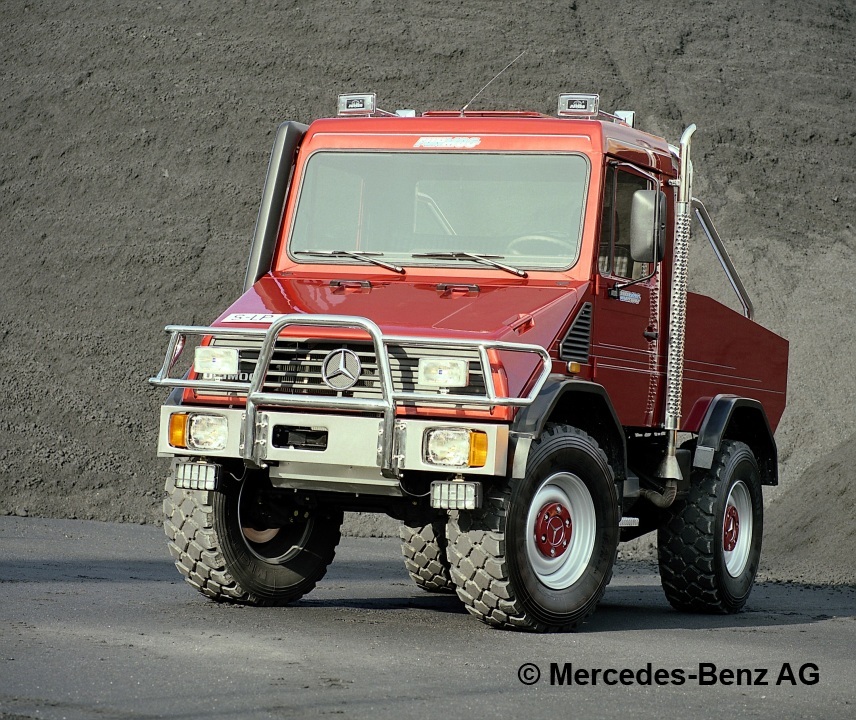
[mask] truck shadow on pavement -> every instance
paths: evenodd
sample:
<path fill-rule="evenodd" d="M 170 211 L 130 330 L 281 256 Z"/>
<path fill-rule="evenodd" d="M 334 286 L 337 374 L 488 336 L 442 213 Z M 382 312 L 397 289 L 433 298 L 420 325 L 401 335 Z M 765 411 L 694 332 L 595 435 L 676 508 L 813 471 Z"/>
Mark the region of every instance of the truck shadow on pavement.
<path fill-rule="evenodd" d="M 628 598 L 614 596 L 603 600 L 598 608 L 577 631 L 603 633 L 642 630 L 690 629 L 695 630 L 743 630 L 758 628 L 811 624 L 843 615 L 837 602 L 834 608 L 812 596 L 805 597 L 805 606 L 799 610 L 769 608 L 767 604 L 753 605 L 751 598 L 745 609 L 734 615 L 717 615 L 686 613 L 672 609 L 664 599 L 647 597 L 635 602 Z M 382 611 L 411 610 L 418 612 L 468 616 L 464 606 L 453 595 L 412 595 L 404 596 L 389 596 L 365 598 L 319 599 L 309 595 L 291 607 L 299 614 L 301 608 L 333 610 L 337 609 Z M 628 587 L 629 595 L 636 595 L 640 589 L 646 591 L 650 589 Z M 801 588 L 793 587 L 789 592 L 797 592 Z M 468 617 L 465 622 L 476 622 Z"/>
<path fill-rule="evenodd" d="M 811 624 L 837 617 L 856 616 L 856 589 L 848 586 L 817 586 L 792 583 L 757 582 L 744 610 L 733 615 L 714 615 L 679 612 L 669 605 L 660 586 L 656 565 L 651 563 L 622 563 L 595 613 L 586 620 L 578 632 L 619 632 L 629 630 L 683 629 L 710 630 L 743 630 L 757 628 Z M 402 571 L 396 572 L 396 563 L 379 561 L 351 565 L 348 561 L 332 566 L 330 574 L 314 593 L 292 606 L 297 613 L 302 608 L 333 610 L 337 608 L 379 611 L 408 609 L 418 612 L 463 616 L 466 622 L 473 622 L 454 594 L 427 593 L 418 590 Z M 366 591 L 372 597 L 358 597 L 367 573 L 377 578 Z M 328 589 L 336 592 L 336 598 L 325 597 Z M 376 595 L 379 586 L 392 592 Z"/>

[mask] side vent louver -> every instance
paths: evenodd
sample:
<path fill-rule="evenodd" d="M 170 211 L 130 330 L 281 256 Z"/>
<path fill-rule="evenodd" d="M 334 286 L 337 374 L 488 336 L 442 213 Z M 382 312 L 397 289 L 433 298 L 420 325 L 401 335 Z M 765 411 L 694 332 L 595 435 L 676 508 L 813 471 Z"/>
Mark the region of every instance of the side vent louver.
<path fill-rule="evenodd" d="M 560 358 L 565 361 L 573 361 L 584 364 L 589 362 L 590 352 L 592 317 L 592 303 L 585 303 L 578 313 L 561 343 L 560 352 Z"/>

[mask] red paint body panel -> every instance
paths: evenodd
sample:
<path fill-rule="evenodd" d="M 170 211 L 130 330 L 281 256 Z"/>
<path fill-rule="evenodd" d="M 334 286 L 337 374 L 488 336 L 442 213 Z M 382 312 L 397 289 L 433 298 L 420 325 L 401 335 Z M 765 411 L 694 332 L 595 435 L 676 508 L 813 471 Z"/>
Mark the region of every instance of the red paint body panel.
<path fill-rule="evenodd" d="M 662 309 L 659 302 L 659 284 L 654 277 L 651 281 L 631 286 L 628 290 L 640 298 L 638 303 L 623 302 L 608 296 L 607 291 L 614 281 L 609 280 L 598 283 L 598 290 L 594 299 L 593 337 L 592 352 L 594 361 L 593 380 L 603 385 L 607 390 L 622 424 L 626 426 L 649 427 L 658 423 L 661 409 L 660 397 L 665 365 L 664 361 L 665 343 L 660 341 L 651 342 L 643 335 L 648 328 L 659 328 L 662 324 Z"/>
<path fill-rule="evenodd" d="M 471 277 L 470 282 L 478 285 L 479 290 L 471 295 L 437 291 L 437 284 L 444 281 L 442 277 L 400 280 L 374 277 L 370 290 L 359 292 L 344 291 L 330 284 L 330 279 L 265 276 L 248 292 L 226 310 L 215 324 L 221 324 L 224 318 L 234 313 L 315 314 L 354 315 L 371 319 L 387 334 L 435 337 L 462 337 L 523 342 L 549 343 L 557 331 L 554 324 L 572 311 L 576 303 L 576 286 L 525 282 L 501 283 L 489 276 L 496 272 L 488 269 L 481 278 Z M 532 315 L 532 321 L 515 330 L 510 327 L 520 314 Z M 337 266 L 337 279 L 344 275 L 342 266 Z M 545 313 L 552 319 L 546 323 L 541 320 Z M 550 327 L 546 333 L 541 331 L 542 323 Z M 443 270 L 433 269 L 433 273 L 444 274 Z"/>
<path fill-rule="evenodd" d="M 710 399 L 717 394 L 726 393 L 758 400 L 763 405 L 772 429 L 777 427 L 785 408 L 789 345 L 786 340 L 709 297 L 689 292 L 688 296 L 684 378 L 682 400 L 684 415 L 683 430 L 697 433 Z"/>
<path fill-rule="evenodd" d="M 436 112 L 417 118 L 331 118 L 313 122 L 300 145 L 272 270 L 226 310 L 215 325 L 233 313 L 310 314 L 318 313 L 361 316 L 373 320 L 386 334 L 428 337 L 458 337 L 539 344 L 555 358 L 553 371 L 565 371 L 559 359 L 559 344 L 583 302 L 593 303 L 591 361 L 575 376 L 604 385 L 624 427 L 662 427 L 665 377 L 675 193 L 668 183 L 677 173 L 677 162 L 666 141 L 619 123 L 546 117 L 537 113 Z M 307 158 L 319 150 L 369 150 L 416 152 L 417 140 L 428 137 L 479 139 L 472 147 L 424 150 L 432 152 L 575 153 L 588 157 L 590 186 L 585 201 L 581 246 L 577 262 L 568 270 L 534 270 L 526 280 L 489 267 L 408 267 L 405 276 L 359 262 L 325 263 L 308 256 L 297 261 L 288 255 L 287 246 Z M 683 402 L 683 429 L 696 432 L 713 395 L 731 393 L 760 400 L 774 429 L 785 407 L 788 342 L 707 297 L 689 294 Z M 628 288 L 639 297 L 638 302 L 624 302 L 608 297 L 607 290 L 619 280 L 600 275 L 598 268 L 602 188 L 606 163 L 613 159 L 629 162 L 656 174 L 668 198 L 667 253 L 657 277 Z M 532 380 L 535 363 L 520 353 L 499 353 L 496 358 L 511 394 L 521 394 Z M 438 283 L 478 285 L 478 292 L 438 291 Z M 360 331 L 325 329 L 325 337 L 356 337 Z M 493 417 L 509 419 L 515 410 L 497 408 Z M 432 409 L 407 409 L 422 414 L 443 414 Z M 300 328 L 288 328 L 286 334 L 301 334 Z"/>
<path fill-rule="evenodd" d="M 510 278 L 510 282 L 502 282 L 490 277 L 496 270 L 476 271 L 482 277 L 471 277 L 469 281 L 478 284 L 480 290 L 472 295 L 438 292 L 437 285 L 443 278 L 403 280 L 385 274 L 382 279 L 374 278 L 369 292 L 349 292 L 331 286 L 329 279 L 266 276 L 222 314 L 214 324 L 232 327 L 258 327 L 252 323 L 224 324 L 224 319 L 233 314 L 333 314 L 365 317 L 376 323 L 385 334 L 424 337 L 453 337 L 526 343 L 540 345 L 549 349 L 555 344 L 556 335 L 578 304 L 577 284 L 538 283 Z M 517 353 L 501 352 L 500 357 L 512 393 L 522 392 L 536 369 L 536 362 Z M 363 337 L 360 331 L 324 329 L 326 337 Z M 515 329 L 511 327 L 520 314 L 530 315 L 531 320 Z M 419 270 L 431 274 L 443 271 L 428 268 Z M 296 328 L 289 334 L 300 334 L 300 328 Z M 337 266 L 338 277 L 345 268 Z"/>

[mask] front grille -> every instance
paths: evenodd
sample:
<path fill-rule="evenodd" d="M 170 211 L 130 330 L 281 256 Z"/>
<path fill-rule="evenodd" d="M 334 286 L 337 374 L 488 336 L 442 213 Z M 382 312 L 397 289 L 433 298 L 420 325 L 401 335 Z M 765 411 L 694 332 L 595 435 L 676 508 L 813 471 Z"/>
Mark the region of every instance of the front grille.
<path fill-rule="evenodd" d="M 265 377 L 263 392 L 323 396 L 328 397 L 381 398 L 382 394 L 377 361 L 372 342 L 346 342 L 315 339 L 295 340 L 279 339 L 277 343 Z M 421 357 L 439 356 L 466 359 L 469 363 L 469 384 L 464 388 L 451 388 L 450 392 L 457 395 L 486 396 L 485 383 L 478 350 L 474 348 L 424 347 L 409 347 L 390 345 L 388 349 L 391 373 L 394 389 L 399 392 L 415 392 L 442 395 L 438 388 L 418 385 L 418 364 Z M 344 348 L 358 355 L 362 369 L 355 385 L 348 390 L 338 391 L 329 387 L 322 378 L 322 365 L 329 352 Z M 239 351 L 239 380 L 250 381 L 257 370 L 261 341 L 215 339 L 214 344 L 223 347 L 237 347 Z M 220 395 L 206 390 L 205 394 Z"/>

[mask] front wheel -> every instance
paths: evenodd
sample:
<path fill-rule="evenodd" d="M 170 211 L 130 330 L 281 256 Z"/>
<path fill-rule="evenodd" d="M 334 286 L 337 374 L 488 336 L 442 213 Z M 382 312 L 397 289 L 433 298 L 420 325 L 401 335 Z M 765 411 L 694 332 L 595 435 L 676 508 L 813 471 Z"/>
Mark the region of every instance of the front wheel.
<path fill-rule="evenodd" d="M 549 424 L 540 438 L 533 443 L 528 460 L 526 478 L 488 491 L 484 507 L 481 511 L 451 513 L 448 529 L 450 570 L 459 595 L 469 612 L 488 624 L 539 631 L 571 630 L 593 612 L 609 581 L 618 543 L 618 500 L 613 475 L 605 455 L 593 438 L 576 428 Z"/>
<path fill-rule="evenodd" d="M 211 599 L 260 605 L 282 605 L 296 600 L 308 593 L 325 574 L 339 540 L 343 513 L 337 510 L 277 506 L 275 515 L 280 521 L 265 523 L 264 503 L 271 501 L 265 494 L 266 480 L 252 475 L 240 483 L 227 479 L 221 492 L 180 490 L 167 481 L 167 496 L 164 501 L 164 528 L 169 541 L 169 549 L 178 570 L 192 586 Z"/>
<path fill-rule="evenodd" d="M 760 558 L 763 529 L 763 505 L 758 464 L 750 448 L 742 442 L 723 441 L 710 470 L 694 473 L 688 497 L 669 509 L 667 522 L 658 530 L 658 551 L 661 581 L 668 600 L 676 609 L 699 612 L 734 613 L 744 606 L 752 589 Z"/>

